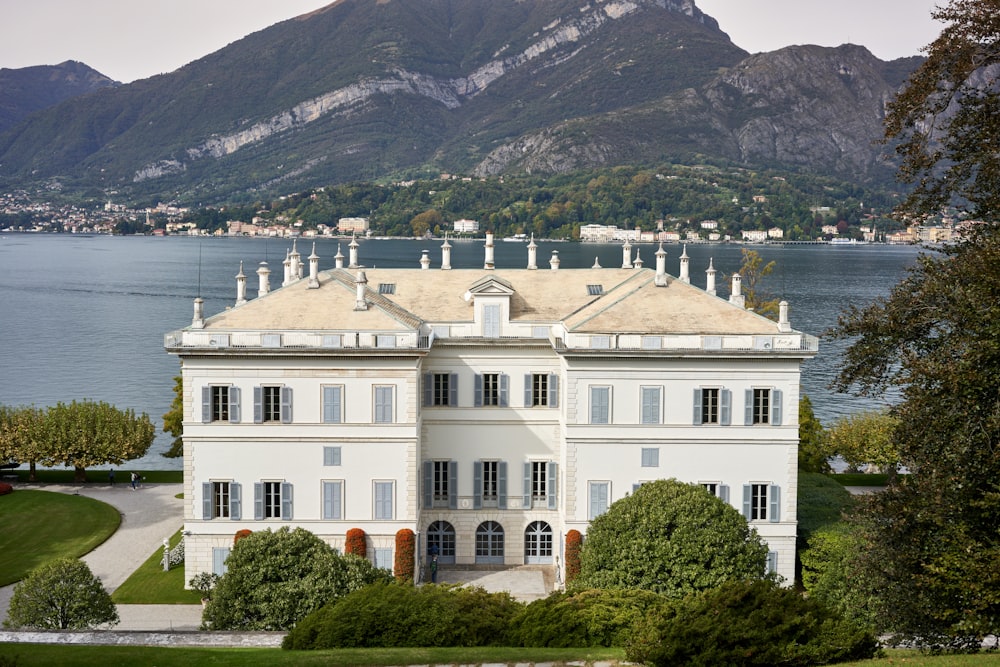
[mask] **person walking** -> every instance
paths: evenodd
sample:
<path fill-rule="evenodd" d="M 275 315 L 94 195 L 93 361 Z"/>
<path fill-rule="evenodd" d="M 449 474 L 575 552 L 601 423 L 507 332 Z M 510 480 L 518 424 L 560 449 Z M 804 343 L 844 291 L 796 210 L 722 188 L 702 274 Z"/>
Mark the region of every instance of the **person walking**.
<path fill-rule="evenodd" d="M 136 490 L 138 484 L 139 478 L 138 474 L 132 471 L 131 476 L 131 484 L 132 490 Z"/>
<path fill-rule="evenodd" d="M 109 470 L 108 478 L 109 476 L 109 484 L 110 486 L 114 486 L 115 477 L 115 473 L 113 468 Z"/>

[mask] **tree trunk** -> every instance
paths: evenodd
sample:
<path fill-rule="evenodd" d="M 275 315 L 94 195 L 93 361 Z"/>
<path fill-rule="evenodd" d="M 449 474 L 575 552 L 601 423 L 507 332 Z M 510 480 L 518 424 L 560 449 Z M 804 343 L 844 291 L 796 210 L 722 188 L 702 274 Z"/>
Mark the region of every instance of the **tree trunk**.
<path fill-rule="evenodd" d="M 80 466 L 76 466 L 75 471 L 74 482 L 86 482 L 86 472 L 85 468 Z"/>
<path fill-rule="evenodd" d="M 33 483 L 37 481 L 36 472 L 36 462 L 33 460 L 29 462 L 29 474 L 28 481 Z"/>

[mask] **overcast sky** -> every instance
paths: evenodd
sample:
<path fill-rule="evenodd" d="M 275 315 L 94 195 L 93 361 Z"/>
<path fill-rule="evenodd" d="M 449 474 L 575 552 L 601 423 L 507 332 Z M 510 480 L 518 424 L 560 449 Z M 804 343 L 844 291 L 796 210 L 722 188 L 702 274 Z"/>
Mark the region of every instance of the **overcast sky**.
<path fill-rule="evenodd" d="M 119 81 L 126 82 L 174 70 L 268 25 L 326 6 L 325 0 L 0 0 L 0 67 L 16 68 L 78 60 Z M 699 8 L 717 19 L 736 44 L 752 53 L 773 50 L 792 44 L 818 44 L 832 47 L 847 42 L 864 45 L 883 60 L 915 54 L 936 37 L 942 27 L 929 18 L 935 0 L 695 0 Z"/>

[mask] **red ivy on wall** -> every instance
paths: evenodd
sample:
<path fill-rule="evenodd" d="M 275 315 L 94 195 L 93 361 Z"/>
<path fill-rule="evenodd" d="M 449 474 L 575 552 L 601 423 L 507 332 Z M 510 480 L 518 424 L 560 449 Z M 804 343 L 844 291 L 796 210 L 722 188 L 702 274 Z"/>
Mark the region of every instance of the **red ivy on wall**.
<path fill-rule="evenodd" d="M 567 532 L 566 536 L 565 559 L 565 579 L 567 587 L 580 573 L 580 552 L 582 544 L 582 534 L 578 531 L 574 529 Z"/>
<path fill-rule="evenodd" d="M 357 528 L 347 530 L 345 544 L 345 554 L 353 554 L 363 558 L 367 558 L 366 535 L 363 529 Z"/>
<path fill-rule="evenodd" d="M 415 535 L 413 531 L 409 529 L 401 529 L 396 534 L 394 569 L 394 575 L 397 581 L 404 583 L 413 583 L 413 578 L 415 562 Z"/>
<path fill-rule="evenodd" d="M 234 545 L 241 539 L 246 537 L 252 534 L 252 531 L 248 529 L 241 529 L 235 533 L 234 540 Z"/>

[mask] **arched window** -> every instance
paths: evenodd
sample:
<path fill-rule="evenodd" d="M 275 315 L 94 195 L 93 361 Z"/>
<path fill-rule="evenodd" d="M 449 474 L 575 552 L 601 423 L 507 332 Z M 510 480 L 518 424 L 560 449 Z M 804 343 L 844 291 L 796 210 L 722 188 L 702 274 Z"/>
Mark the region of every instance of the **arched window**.
<path fill-rule="evenodd" d="M 435 548 L 438 556 L 438 562 L 442 564 L 455 564 L 456 534 L 454 527 L 448 521 L 435 521 L 427 528 L 427 554 L 428 558 L 435 553 Z"/>
<path fill-rule="evenodd" d="M 480 564 L 504 564 L 504 530 L 499 523 L 492 521 L 487 521 L 480 524 L 476 531 L 476 554 L 475 563 Z"/>
<path fill-rule="evenodd" d="M 526 529 L 524 534 L 525 554 L 525 564 L 552 564 L 553 540 L 552 529 L 548 523 L 541 521 L 532 522 Z"/>

